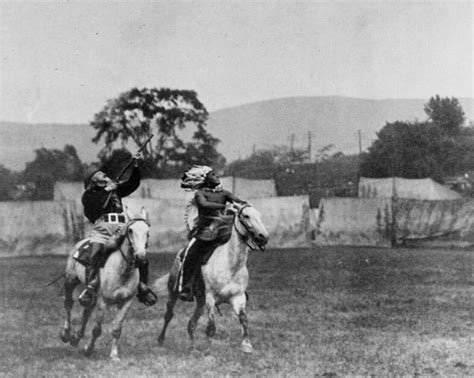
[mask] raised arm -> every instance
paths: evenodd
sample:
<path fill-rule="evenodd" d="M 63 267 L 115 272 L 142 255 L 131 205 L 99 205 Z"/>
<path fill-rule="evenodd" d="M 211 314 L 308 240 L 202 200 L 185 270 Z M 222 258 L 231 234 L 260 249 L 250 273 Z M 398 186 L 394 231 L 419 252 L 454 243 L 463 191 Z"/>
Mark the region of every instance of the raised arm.
<path fill-rule="evenodd" d="M 120 197 L 125 197 L 131 194 L 132 193 L 139 187 L 140 183 L 140 172 L 138 167 L 134 166 L 130 177 L 127 181 L 120 183 L 117 187 L 117 195 Z"/>

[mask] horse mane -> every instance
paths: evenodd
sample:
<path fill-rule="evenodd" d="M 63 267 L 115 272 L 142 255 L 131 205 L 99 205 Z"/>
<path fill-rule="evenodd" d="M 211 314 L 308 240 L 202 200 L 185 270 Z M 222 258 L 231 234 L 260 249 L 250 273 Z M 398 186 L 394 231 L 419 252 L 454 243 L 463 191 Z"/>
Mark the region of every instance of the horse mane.
<path fill-rule="evenodd" d="M 105 250 L 111 252 L 112 252 L 119 249 L 123 243 L 125 238 L 126 234 L 127 227 L 125 227 L 121 230 L 120 234 L 110 237 L 105 244 Z"/>

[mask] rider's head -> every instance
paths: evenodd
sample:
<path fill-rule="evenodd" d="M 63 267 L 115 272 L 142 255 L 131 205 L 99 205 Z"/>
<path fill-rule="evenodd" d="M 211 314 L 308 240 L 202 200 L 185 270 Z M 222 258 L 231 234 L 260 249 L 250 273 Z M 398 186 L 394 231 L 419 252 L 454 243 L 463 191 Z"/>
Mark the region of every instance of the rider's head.
<path fill-rule="evenodd" d="M 204 182 L 204 186 L 209 188 L 213 189 L 219 185 L 221 184 L 220 178 L 219 177 L 215 172 L 211 170 L 206 176 Z"/>
<path fill-rule="evenodd" d="M 205 187 L 212 189 L 220 185 L 220 179 L 209 166 L 200 166 L 196 165 L 184 172 L 184 173 L 181 179 L 181 187 L 187 189 L 196 190 Z"/>
<path fill-rule="evenodd" d="M 112 183 L 112 179 L 108 177 L 106 173 L 105 173 L 100 169 L 96 169 L 89 173 L 84 181 L 84 185 L 85 189 L 97 188 L 101 188 L 106 187 L 111 181 Z"/>

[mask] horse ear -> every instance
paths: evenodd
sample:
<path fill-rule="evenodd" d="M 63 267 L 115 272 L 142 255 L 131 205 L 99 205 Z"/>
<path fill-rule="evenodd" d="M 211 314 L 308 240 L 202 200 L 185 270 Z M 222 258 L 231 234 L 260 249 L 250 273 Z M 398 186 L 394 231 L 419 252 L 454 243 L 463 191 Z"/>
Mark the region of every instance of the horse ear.
<path fill-rule="evenodd" d="M 144 219 L 148 220 L 148 214 L 144 206 L 143 208 L 142 206 L 141 211 L 141 217 Z"/>

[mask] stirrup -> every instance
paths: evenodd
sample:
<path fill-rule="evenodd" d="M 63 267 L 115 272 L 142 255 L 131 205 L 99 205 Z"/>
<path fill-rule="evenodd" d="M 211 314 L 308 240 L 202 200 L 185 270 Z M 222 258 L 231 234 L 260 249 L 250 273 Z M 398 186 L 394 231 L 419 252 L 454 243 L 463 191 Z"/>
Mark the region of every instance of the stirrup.
<path fill-rule="evenodd" d="M 78 302 L 84 307 L 88 307 L 95 303 L 96 299 L 96 295 L 95 288 L 89 285 L 88 285 L 84 291 L 80 294 L 78 298 Z"/>
<path fill-rule="evenodd" d="M 187 293 L 186 291 L 184 292 L 182 291 L 178 293 L 178 298 L 183 301 L 189 302 L 193 302 L 194 301 L 194 297 L 193 293 L 188 291 Z"/>
<path fill-rule="evenodd" d="M 140 302 L 148 306 L 152 306 L 156 303 L 158 299 L 155 293 L 149 288 L 148 288 L 144 290 L 139 290 L 137 297 L 139 301 Z"/>

